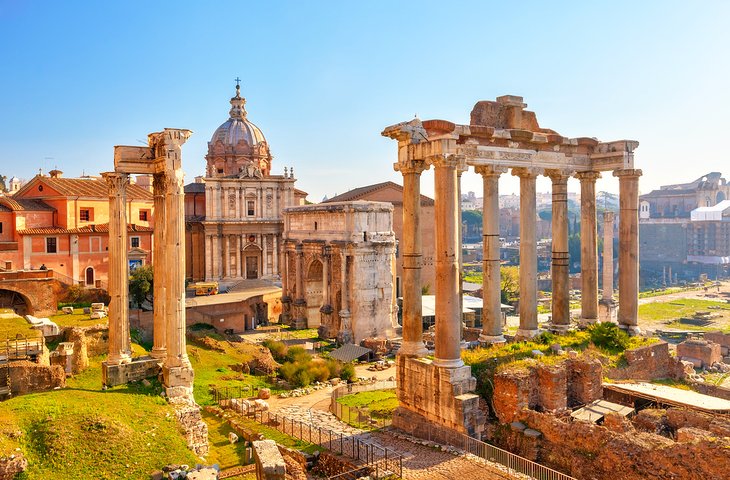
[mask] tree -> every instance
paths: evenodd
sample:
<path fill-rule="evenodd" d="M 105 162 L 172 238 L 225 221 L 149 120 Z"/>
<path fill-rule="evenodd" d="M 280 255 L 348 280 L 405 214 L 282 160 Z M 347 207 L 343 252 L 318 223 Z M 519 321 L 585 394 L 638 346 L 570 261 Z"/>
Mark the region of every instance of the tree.
<path fill-rule="evenodd" d="M 510 303 L 516 301 L 519 297 L 519 267 L 515 266 L 504 266 L 500 268 L 501 299 L 502 303 Z"/>
<path fill-rule="evenodd" d="M 144 265 L 133 270 L 130 276 L 129 285 L 129 291 L 133 301 L 140 309 L 145 301 L 152 303 L 153 300 L 151 295 L 153 291 L 153 270 L 151 265 Z"/>

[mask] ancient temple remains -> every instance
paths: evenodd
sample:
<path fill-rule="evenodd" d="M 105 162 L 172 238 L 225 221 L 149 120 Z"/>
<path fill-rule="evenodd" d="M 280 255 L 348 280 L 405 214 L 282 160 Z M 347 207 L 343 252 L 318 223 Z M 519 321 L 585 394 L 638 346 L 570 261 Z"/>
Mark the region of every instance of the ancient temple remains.
<path fill-rule="evenodd" d="M 282 273 L 283 285 L 284 320 L 298 328 L 318 328 L 322 338 L 336 338 L 341 343 L 357 343 L 368 337 L 390 338 L 395 335 L 394 328 L 397 324 L 393 282 L 396 243 L 392 225 L 393 205 L 384 202 L 350 201 L 284 208 L 284 268 Z"/>
<path fill-rule="evenodd" d="M 594 138 L 566 138 L 552 130 L 540 127 L 534 112 L 527 111 L 521 96 L 503 96 L 494 101 L 479 101 L 472 110 L 470 125 L 459 125 L 443 120 L 413 120 L 388 127 L 381 134 L 398 141 L 398 159 L 393 167 L 404 175 L 403 237 L 400 249 L 403 260 L 403 342 L 397 361 L 398 397 L 401 405 L 394 416 L 394 424 L 409 431 L 422 420 L 471 435 L 478 435 L 481 427 L 477 395 L 473 394 L 475 383 L 469 367 L 462 363 L 460 344 L 461 319 L 460 299 L 459 188 L 461 174 L 471 167 L 484 178 L 483 231 L 483 343 L 503 342 L 500 306 L 498 183 L 500 175 L 509 171 L 520 179 L 520 290 L 518 338 L 532 338 L 539 333 L 537 319 L 536 181 L 538 175 L 549 176 L 553 186 L 553 244 L 552 263 L 553 293 L 552 330 L 563 331 L 570 327 L 568 269 L 567 182 L 571 175 L 579 179 L 581 187 L 581 215 L 582 323 L 592 323 L 598 320 L 597 245 L 595 183 L 602 171 L 611 171 L 619 180 L 620 201 L 619 230 L 619 303 L 618 320 L 621 327 L 633 333 L 638 332 L 638 180 L 642 172 L 634 168 L 633 153 L 639 143 L 631 140 L 600 142 Z M 435 170 L 436 262 L 436 306 L 435 355 L 433 360 L 424 358 L 426 351 L 422 339 L 420 276 L 421 260 L 420 201 L 420 174 L 432 166 Z"/>
<path fill-rule="evenodd" d="M 181 148 L 192 132 L 180 129 L 167 129 L 148 135 L 149 146 L 115 146 L 114 159 L 115 171 L 101 174 L 109 186 L 110 209 L 109 234 L 109 293 L 111 297 L 109 312 L 109 353 L 107 361 L 103 363 L 103 377 L 105 385 L 119 384 L 131 380 L 151 363 L 161 364 L 166 395 L 170 401 L 192 402 L 193 370 L 186 352 L 185 294 L 184 277 L 185 239 L 183 174 L 181 162 Z M 126 194 L 130 174 L 153 174 L 154 212 L 154 239 L 153 256 L 154 286 L 154 331 L 152 357 L 132 361 L 131 354 L 128 308 L 128 280 Z"/>

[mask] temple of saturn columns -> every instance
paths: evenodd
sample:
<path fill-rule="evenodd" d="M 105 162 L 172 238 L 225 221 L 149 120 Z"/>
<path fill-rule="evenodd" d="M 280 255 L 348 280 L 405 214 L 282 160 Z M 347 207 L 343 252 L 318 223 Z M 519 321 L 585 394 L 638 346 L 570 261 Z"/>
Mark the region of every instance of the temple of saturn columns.
<path fill-rule="evenodd" d="M 619 325 L 631 333 L 638 333 L 638 181 L 642 171 L 634 168 L 633 152 L 639 143 L 630 139 L 603 143 L 593 138 L 566 138 L 551 130 L 540 127 L 534 112 L 527 111 L 521 96 L 502 96 L 493 101 L 480 101 L 472 108 L 470 125 L 459 125 L 443 120 L 414 120 L 387 127 L 381 134 L 398 141 L 398 159 L 393 167 L 403 175 L 403 237 L 400 242 L 403 259 L 403 341 L 397 361 L 398 398 L 401 403 L 394 416 L 394 425 L 412 432 L 425 420 L 456 431 L 478 436 L 483 426 L 478 407 L 478 396 L 473 393 L 476 381 L 461 360 L 460 255 L 460 177 L 471 166 L 482 176 L 484 185 L 483 226 L 483 329 L 480 340 L 485 343 L 503 342 L 500 303 L 499 223 L 498 179 L 509 170 L 520 179 L 520 289 L 518 338 L 532 338 L 538 334 L 537 300 L 536 178 L 540 174 L 552 180 L 552 273 L 553 289 L 551 330 L 564 331 L 570 327 L 567 180 L 574 175 L 581 183 L 581 271 L 582 282 L 581 323 L 595 323 L 598 318 L 598 285 L 595 183 L 602 172 L 611 171 L 619 180 L 620 207 L 619 218 Z M 421 287 L 420 174 L 432 166 L 435 170 L 436 286 L 435 352 L 433 361 L 425 358 L 427 351 L 422 340 Z"/>
<path fill-rule="evenodd" d="M 193 370 L 186 352 L 185 291 L 184 279 L 185 269 L 185 239 L 183 174 L 181 162 L 181 147 L 193 132 L 179 128 L 148 134 L 148 146 L 114 146 L 114 171 L 101 174 L 109 186 L 109 292 L 111 299 L 109 310 L 109 356 L 103 367 L 103 382 L 109 386 L 143 378 L 161 367 L 167 397 L 171 400 L 192 401 Z M 126 192 L 130 174 L 153 174 L 154 216 L 153 274 L 154 278 L 153 349 L 150 356 L 132 360 L 128 312 L 128 282 Z"/>

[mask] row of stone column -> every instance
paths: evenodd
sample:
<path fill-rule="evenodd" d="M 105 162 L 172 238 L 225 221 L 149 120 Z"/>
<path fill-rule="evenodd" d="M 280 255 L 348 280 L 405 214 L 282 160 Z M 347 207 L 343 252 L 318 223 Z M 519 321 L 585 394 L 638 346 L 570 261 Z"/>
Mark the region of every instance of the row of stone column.
<path fill-rule="evenodd" d="M 403 176 L 403 237 L 401 241 L 403 264 L 403 342 L 399 353 L 406 356 L 422 356 L 427 353 L 422 340 L 421 280 L 420 174 L 431 165 L 435 166 L 436 274 L 436 347 L 434 364 L 445 367 L 461 366 L 460 349 L 461 313 L 459 257 L 461 248 L 458 234 L 460 222 L 459 174 L 466 166 L 455 157 L 437 156 L 427 160 L 415 160 L 397 163 L 395 167 Z M 512 174 L 520 178 L 520 320 L 519 337 L 530 338 L 538 333 L 537 298 L 536 177 L 543 173 L 552 179 L 553 193 L 552 213 L 553 231 L 553 252 L 552 256 L 553 284 L 552 327 L 559 331 L 568 329 L 570 324 L 567 183 L 569 172 L 528 168 L 512 168 Z M 483 220 L 483 328 L 481 340 L 486 343 L 502 342 L 499 224 L 499 176 L 507 171 L 506 167 L 480 166 L 475 171 L 483 176 L 484 191 Z M 638 286 L 638 180 L 641 170 L 627 169 L 613 172 L 619 178 L 620 214 L 619 290 L 621 294 L 618 319 L 622 326 L 630 330 L 637 330 Z M 600 176 L 599 172 L 590 171 L 575 174 L 581 184 L 581 217 L 582 321 L 589 324 L 598 320 L 598 302 L 595 182 Z"/>
<path fill-rule="evenodd" d="M 154 280 L 153 347 L 151 355 L 161 360 L 169 367 L 189 366 L 185 345 L 184 237 L 185 239 L 183 171 L 175 171 L 167 174 L 155 174 L 153 183 L 155 216 L 154 222 L 153 273 Z M 129 174 L 109 172 L 102 174 L 109 188 L 109 258 L 114 260 L 109 262 L 109 290 L 111 297 L 109 312 L 109 356 L 107 361 L 111 366 L 131 362 L 131 351 L 128 313 L 129 309 L 128 294 L 129 270 L 127 243 L 127 219 L 125 207 Z"/>
<path fill-rule="evenodd" d="M 206 266 L 206 279 L 211 280 L 223 278 L 245 278 L 246 274 L 243 250 L 248 243 L 247 234 L 206 234 L 205 238 Z M 257 245 L 261 250 L 261 267 L 260 276 L 278 275 L 279 267 L 279 236 L 275 234 L 263 234 L 261 246 Z M 235 252 L 236 260 L 235 268 L 231 268 L 231 252 Z M 269 246 L 270 242 L 272 246 L 271 257 L 272 263 L 269 267 Z"/>

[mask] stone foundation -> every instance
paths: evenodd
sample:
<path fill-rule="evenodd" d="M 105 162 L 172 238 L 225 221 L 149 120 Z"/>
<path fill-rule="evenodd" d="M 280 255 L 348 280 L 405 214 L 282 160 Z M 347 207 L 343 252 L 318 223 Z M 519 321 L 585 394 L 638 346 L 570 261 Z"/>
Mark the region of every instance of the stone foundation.
<path fill-rule="evenodd" d="M 696 368 L 705 368 L 723 360 L 721 351 L 722 347 L 718 344 L 707 340 L 689 339 L 677 345 L 677 356 L 679 359 L 693 363 Z"/>
<path fill-rule="evenodd" d="M 169 367 L 163 364 L 162 370 L 166 396 L 171 403 L 175 403 L 177 401 L 194 403 L 193 396 L 193 390 L 194 372 L 190 364 L 173 367 Z"/>
<path fill-rule="evenodd" d="M 132 362 L 126 364 L 110 365 L 106 362 L 102 362 L 102 384 L 107 387 L 111 387 L 141 380 L 146 378 L 155 377 L 160 373 L 160 367 L 158 361 L 150 357 L 135 358 Z"/>
<path fill-rule="evenodd" d="M 683 379 L 685 375 L 685 370 L 683 365 L 680 360 L 670 355 L 668 343 L 664 342 L 658 343 L 625 351 L 624 356 L 628 365 L 620 368 L 614 368 L 607 370 L 606 375 L 613 380 L 623 380 L 650 381 L 654 379 L 663 378 Z"/>
<path fill-rule="evenodd" d="M 76 327 L 64 330 L 65 341 L 74 343 L 73 350 L 74 352 L 72 364 L 72 370 L 74 374 L 81 372 L 89 366 L 89 358 L 99 355 L 104 354 L 108 352 L 108 328 L 105 324 L 86 327 Z"/>
<path fill-rule="evenodd" d="M 188 448 L 200 457 L 207 455 L 209 449 L 208 440 L 208 428 L 201 415 L 199 406 L 195 404 L 173 404 L 175 411 L 176 419 L 183 429 Z"/>
<path fill-rule="evenodd" d="M 718 344 L 721 348 L 721 353 L 724 357 L 730 355 L 730 334 L 725 334 L 720 331 L 716 331 L 714 332 L 706 332 L 704 335 L 704 339 L 711 342 Z"/>
<path fill-rule="evenodd" d="M 471 368 L 467 366 L 452 368 L 435 367 L 429 359 L 410 358 L 398 356 L 396 360 L 397 394 L 400 405 L 393 414 L 393 426 L 416 436 L 428 424 L 433 424 L 478 438 L 484 427 L 485 415 L 480 408 L 478 395 L 472 393 L 476 387 L 476 379 L 471 376 Z"/>
<path fill-rule="evenodd" d="M 9 376 L 12 395 L 16 395 L 49 390 L 65 387 L 66 376 L 64 368 L 58 365 L 41 365 L 26 360 L 11 362 L 9 366 Z"/>
<path fill-rule="evenodd" d="M 256 464 L 257 480 L 284 480 L 286 477 L 286 463 L 277 446 L 273 440 L 262 440 L 253 442 L 253 451 Z"/>

